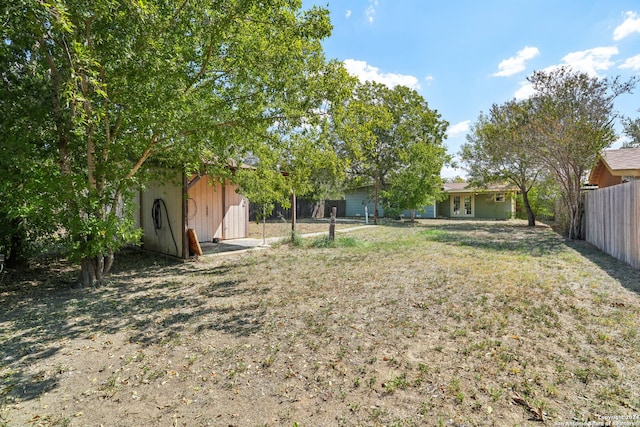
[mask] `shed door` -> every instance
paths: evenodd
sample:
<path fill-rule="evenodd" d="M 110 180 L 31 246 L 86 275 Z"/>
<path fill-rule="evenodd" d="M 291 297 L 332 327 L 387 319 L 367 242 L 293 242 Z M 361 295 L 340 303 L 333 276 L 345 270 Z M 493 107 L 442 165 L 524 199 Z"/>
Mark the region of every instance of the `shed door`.
<path fill-rule="evenodd" d="M 203 177 L 189 190 L 188 211 L 188 227 L 195 229 L 199 242 L 208 242 L 215 238 L 222 238 L 222 197 L 221 186 L 217 181 L 214 185 L 209 177 Z"/>
<path fill-rule="evenodd" d="M 244 197 L 236 192 L 237 185 L 228 184 L 224 186 L 225 196 L 224 229 L 224 239 L 230 239 L 243 238 L 247 237 L 248 231 L 248 202 Z"/>

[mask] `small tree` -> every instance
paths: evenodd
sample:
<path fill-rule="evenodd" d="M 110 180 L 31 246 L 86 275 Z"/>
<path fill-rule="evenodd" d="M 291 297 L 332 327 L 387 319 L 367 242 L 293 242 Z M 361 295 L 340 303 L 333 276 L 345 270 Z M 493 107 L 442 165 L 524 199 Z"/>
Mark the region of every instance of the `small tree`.
<path fill-rule="evenodd" d="M 585 73 L 571 71 L 569 68 L 560 68 L 549 72 L 541 71 L 535 72 L 529 79 L 536 91 L 532 100 L 535 112 L 536 153 L 555 179 L 561 192 L 561 198 L 567 213 L 567 234 L 570 239 L 582 239 L 582 220 L 584 212 L 581 190 L 584 179 L 595 163 L 598 154 L 613 143 L 616 137 L 613 125 L 616 114 L 614 110 L 614 100 L 620 95 L 633 89 L 636 79 L 622 82 L 617 78 L 611 80 L 592 77 Z"/>
<path fill-rule="evenodd" d="M 632 119 L 626 117 L 623 121 L 624 133 L 629 139 L 623 146 L 626 148 L 634 147 L 632 148 L 640 148 L 640 118 Z"/>
<path fill-rule="evenodd" d="M 493 105 L 488 115 L 481 114 L 478 120 L 467 137 L 468 143 L 464 144 L 460 154 L 462 161 L 466 163 L 470 179 L 475 184 L 481 186 L 496 182 L 510 182 L 519 188 L 529 226 L 535 226 L 535 212 L 529 200 L 529 193 L 537 182 L 543 168 L 536 152 L 532 124 L 532 105 L 530 101 L 511 101 L 501 105 Z"/>
<path fill-rule="evenodd" d="M 257 220 L 263 223 L 263 245 L 266 244 L 266 219 L 270 216 L 274 209 L 275 203 L 279 203 L 286 207 L 290 206 L 290 200 L 288 197 L 290 189 L 287 178 L 275 168 L 265 167 L 262 165 L 254 169 L 244 169 L 237 172 L 236 179 L 240 187 L 241 193 L 252 202 L 258 205 L 260 210 L 257 213 Z"/>
<path fill-rule="evenodd" d="M 441 191 L 442 181 L 440 177 L 440 171 L 443 164 L 448 158 L 444 151 L 444 147 L 440 145 L 430 145 L 423 143 L 416 143 L 411 146 L 407 152 L 407 161 L 402 167 L 390 172 L 388 179 L 388 187 L 382 194 L 385 204 L 385 210 L 396 210 L 401 211 L 407 208 L 411 213 L 411 221 L 415 220 L 416 211 L 424 211 L 425 206 L 441 199 Z"/>

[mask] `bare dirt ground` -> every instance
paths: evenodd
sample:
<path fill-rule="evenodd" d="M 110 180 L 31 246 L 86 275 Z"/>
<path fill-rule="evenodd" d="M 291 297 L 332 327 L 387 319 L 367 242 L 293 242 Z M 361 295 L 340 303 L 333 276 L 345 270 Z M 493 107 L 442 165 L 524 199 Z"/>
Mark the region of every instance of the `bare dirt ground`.
<path fill-rule="evenodd" d="M 640 425 L 640 274 L 582 242 L 566 242 L 548 227 L 527 228 L 522 222 L 472 222 L 424 220 L 416 224 L 394 224 L 360 229 L 341 236 L 332 244 L 321 238 L 239 254 L 201 258 L 184 264 L 136 251 L 122 252 L 107 286 L 82 290 L 71 287 L 78 272 L 63 261 L 53 260 L 22 274 L 8 272 L 0 288 L 0 426 L 429 426 Z"/>

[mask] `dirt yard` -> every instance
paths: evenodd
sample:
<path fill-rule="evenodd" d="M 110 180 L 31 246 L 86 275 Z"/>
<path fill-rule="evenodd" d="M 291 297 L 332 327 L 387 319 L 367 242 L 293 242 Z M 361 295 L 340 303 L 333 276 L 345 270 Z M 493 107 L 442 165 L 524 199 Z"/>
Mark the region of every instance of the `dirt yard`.
<path fill-rule="evenodd" d="M 567 242 L 547 227 L 528 228 L 521 222 L 472 222 L 425 220 L 415 224 L 396 223 L 341 233 L 333 244 L 320 237 L 239 254 L 209 257 L 183 263 L 135 251 L 119 254 L 110 282 L 102 288 L 73 289 L 77 270 L 57 259 L 22 274 L 8 272 L 0 288 L 0 426 L 435 426 L 640 425 L 640 274 L 582 242 Z"/>

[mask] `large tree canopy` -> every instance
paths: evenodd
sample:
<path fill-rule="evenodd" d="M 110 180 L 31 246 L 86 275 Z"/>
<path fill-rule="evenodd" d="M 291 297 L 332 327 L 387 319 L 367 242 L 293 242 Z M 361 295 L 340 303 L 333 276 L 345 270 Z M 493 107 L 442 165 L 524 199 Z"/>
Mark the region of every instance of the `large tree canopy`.
<path fill-rule="evenodd" d="M 101 281 L 111 264 L 115 250 L 138 237 L 127 210 L 130 191 L 143 183 L 148 162 L 199 170 L 203 156 L 217 161 L 209 164 L 210 173 L 224 175 L 229 159 L 241 160 L 246 154 L 266 153 L 265 144 L 279 144 L 292 128 L 312 121 L 322 103 L 336 96 L 335 76 L 343 77 L 341 64 L 325 61 L 320 41 L 332 31 L 327 10 L 319 8 L 301 11 L 301 0 L 210 0 L 168 1 L 56 0 L 52 1 L 18 0 L 4 7 L 0 65 L 3 106 L 11 112 L 0 119 L 3 155 L 8 152 L 18 171 L 17 179 L 30 189 L 36 185 L 55 195 L 43 203 L 52 207 L 52 224 L 64 232 L 71 256 L 82 264 L 84 285 Z M 21 197 L 2 194 L 14 205 L 8 214 L 20 218 Z M 6 179 L 0 189 L 7 191 Z"/>
<path fill-rule="evenodd" d="M 436 110 L 431 110 L 425 100 L 415 91 L 403 86 L 398 86 L 392 89 L 378 83 L 367 82 L 357 86 L 351 99 L 334 107 L 333 116 L 336 131 L 343 144 L 342 150 L 350 165 L 350 172 L 358 186 L 374 184 L 374 222 L 378 216 L 378 198 L 381 193 L 387 205 L 397 209 L 414 209 L 422 207 L 437 196 L 440 190 L 440 172 L 443 165 L 448 159 L 443 143 L 448 125 Z"/>

